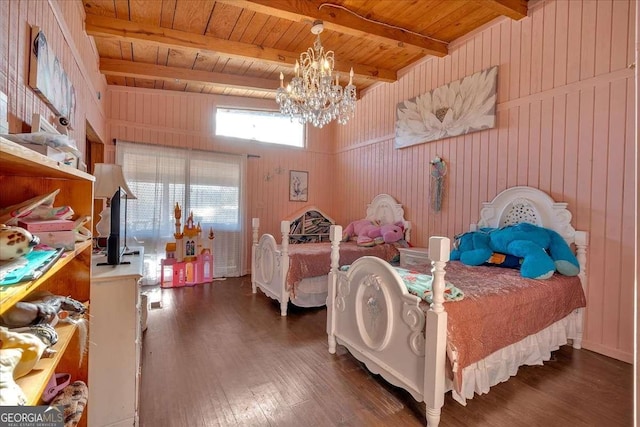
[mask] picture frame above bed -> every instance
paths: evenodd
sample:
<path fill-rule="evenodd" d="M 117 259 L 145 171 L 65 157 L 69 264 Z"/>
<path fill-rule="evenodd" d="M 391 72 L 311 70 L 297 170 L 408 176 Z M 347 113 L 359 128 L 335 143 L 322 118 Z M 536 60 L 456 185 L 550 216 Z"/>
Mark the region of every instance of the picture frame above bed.
<path fill-rule="evenodd" d="M 308 172 L 304 171 L 290 170 L 289 195 L 289 200 L 293 201 L 308 202 Z"/>

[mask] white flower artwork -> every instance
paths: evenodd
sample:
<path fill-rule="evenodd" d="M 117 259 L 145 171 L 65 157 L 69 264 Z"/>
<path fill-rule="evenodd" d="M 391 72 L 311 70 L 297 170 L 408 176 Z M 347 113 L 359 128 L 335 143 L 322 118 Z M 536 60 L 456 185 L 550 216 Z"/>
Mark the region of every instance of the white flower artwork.
<path fill-rule="evenodd" d="M 459 80 L 450 83 L 398 104 L 395 143 L 395 148 L 400 148 L 495 127 L 495 119 L 497 75 L 498 66 L 494 66 Z"/>

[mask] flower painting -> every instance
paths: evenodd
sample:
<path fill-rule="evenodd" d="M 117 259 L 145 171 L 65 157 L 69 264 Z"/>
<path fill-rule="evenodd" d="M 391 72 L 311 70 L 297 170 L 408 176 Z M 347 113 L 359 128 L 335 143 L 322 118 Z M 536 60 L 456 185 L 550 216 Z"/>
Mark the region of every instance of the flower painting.
<path fill-rule="evenodd" d="M 495 127 L 495 119 L 497 76 L 498 67 L 494 66 L 459 80 L 450 83 L 398 104 L 397 113 L 395 148 L 400 148 Z"/>

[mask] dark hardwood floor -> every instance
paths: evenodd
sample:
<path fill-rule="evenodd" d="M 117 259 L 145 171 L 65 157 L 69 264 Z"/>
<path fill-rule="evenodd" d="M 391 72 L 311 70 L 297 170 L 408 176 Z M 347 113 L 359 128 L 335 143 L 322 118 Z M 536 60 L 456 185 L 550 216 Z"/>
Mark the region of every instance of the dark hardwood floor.
<path fill-rule="evenodd" d="M 424 404 L 416 402 L 407 392 L 392 386 L 379 377 L 371 374 L 340 346 L 336 355 L 328 354 L 325 330 L 326 310 L 291 308 L 287 317 L 281 317 L 277 303 L 260 293 L 252 295 L 250 277 L 246 276 L 193 287 L 162 290 L 162 308 L 150 310 L 143 345 L 140 414 L 141 425 L 146 427 L 253 426 L 425 426 Z M 476 397 L 464 407 L 446 395 L 440 426 L 492 426 L 496 427 L 541 426 L 632 426 L 632 366 L 585 350 L 577 350 L 564 346 L 545 366 L 521 367 L 517 376 L 492 388 L 490 393 Z"/>

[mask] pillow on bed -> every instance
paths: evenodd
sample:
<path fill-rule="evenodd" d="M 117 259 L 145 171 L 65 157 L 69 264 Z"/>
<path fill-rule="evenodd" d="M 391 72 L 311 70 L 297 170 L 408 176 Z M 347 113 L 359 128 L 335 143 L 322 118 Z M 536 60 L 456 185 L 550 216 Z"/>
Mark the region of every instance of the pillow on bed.
<path fill-rule="evenodd" d="M 505 268 L 520 269 L 523 259 L 519 257 L 513 255 L 494 252 L 491 256 L 483 265 L 488 266 L 493 266 Z"/>

